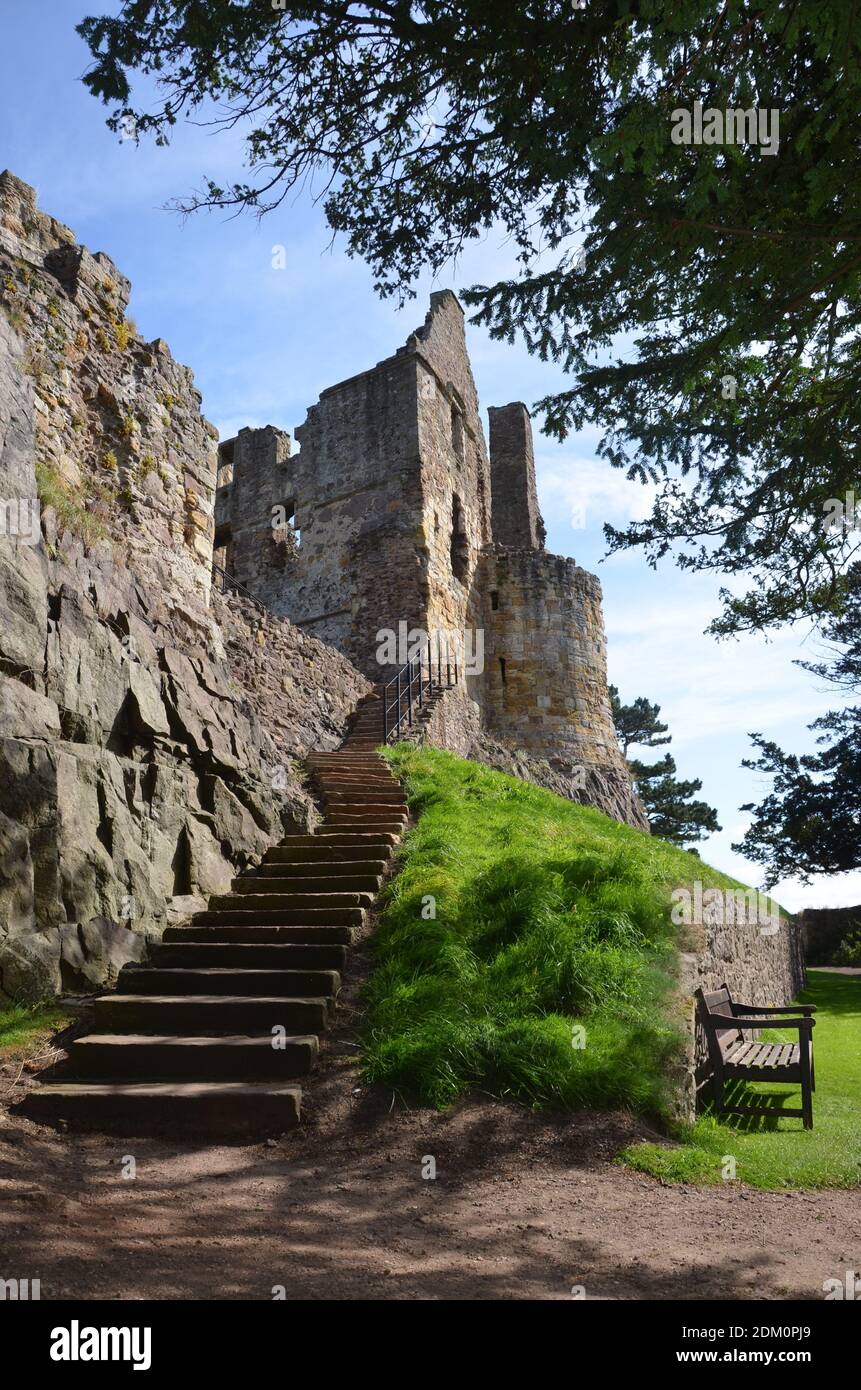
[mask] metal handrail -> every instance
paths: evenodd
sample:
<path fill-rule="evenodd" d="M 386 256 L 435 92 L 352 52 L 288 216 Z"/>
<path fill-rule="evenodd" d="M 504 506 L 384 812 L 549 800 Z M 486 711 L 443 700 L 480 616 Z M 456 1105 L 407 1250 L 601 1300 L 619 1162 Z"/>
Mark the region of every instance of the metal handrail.
<path fill-rule="evenodd" d="M 443 659 L 441 637 L 437 634 L 437 673 L 434 681 L 432 645 L 427 644 L 427 667 L 425 671 L 422 655 L 404 664 L 383 688 L 382 695 L 384 731 L 384 743 L 396 740 L 405 726 L 412 728 L 415 709 L 422 710 L 426 701 L 443 690 L 457 685 L 459 677 L 457 651 L 455 647 L 453 662 L 448 638 L 445 643 L 445 680 L 443 680 Z"/>
<path fill-rule="evenodd" d="M 233 590 L 252 603 L 262 612 L 267 612 L 265 605 L 223 568 L 213 562 L 212 567 L 213 577 L 218 576 L 221 581 L 220 590 L 223 594 Z"/>

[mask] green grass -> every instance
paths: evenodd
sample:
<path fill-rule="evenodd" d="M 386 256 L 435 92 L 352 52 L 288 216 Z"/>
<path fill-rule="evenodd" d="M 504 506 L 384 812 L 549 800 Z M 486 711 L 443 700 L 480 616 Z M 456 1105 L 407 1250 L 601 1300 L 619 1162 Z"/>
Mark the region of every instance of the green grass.
<path fill-rule="evenodd" d="M 672 984 L 675 955 L 669 896 L 672 887 L 700 878 L 707 887 L 734 887 L 734 882 L 686 852 L 525 782 L 441 751 L 401 745 L 386 754 L 394 770 L 406 781 L 410 804 L 421 820 L 402 845 L 402 871 L 391 881 L 375 942 L 376 966 L 368 987 L 365 1077 L 442 1108 L 472 1089 L 539 1107 L 625 1107 L 655 1115 L 667 1113 L 668 1080 L 679 1042 L 666 1017 L 665 1000 Z M 421 915 L 427 894 L 436 899 L 436 918 Z M 585 1046 L 572 1046 L 575 1024 L 585 1028 Z"/>
<path fill-rule="evenodd" d="M 0 1055 L 24 1049 L 43 1035 L 68 1022 L 68 1016 L 54 1004 L 49 1002 L 31 1006 L 14 1003 L 0 1009 Z"/>
<path fill-rule="evenodd" d="M 762 1188 L 835 1186 L 846 1187 L 861 1183 L 861 977 L 840 976 L 813 970 L 800 1001 L 817 1005 L 814 1044 L 817 1088 L 814 1097 L 814 1130 L 804 1132 L 801 1119 L 779 1118 L 781 1106 L 799 1104 L 799 1088 L 762 1082 L 745 1087 L 746 1095 L 739 1095 L 739 1103 L 775 1105 L 775 1119 L 727 1117 L 721 1124 L 707 1112 L 684 1136 L 685 1142 L 678 1148 L 646 1143 L 627 1150 L 622 1158 L 631 1166 L 668 1181 L 721 1182 L 725 1156 L 735 1157 L 737 1180 Z M 797 1033 L 779 1030 L 769 1040 L 797 1041 Z"/>

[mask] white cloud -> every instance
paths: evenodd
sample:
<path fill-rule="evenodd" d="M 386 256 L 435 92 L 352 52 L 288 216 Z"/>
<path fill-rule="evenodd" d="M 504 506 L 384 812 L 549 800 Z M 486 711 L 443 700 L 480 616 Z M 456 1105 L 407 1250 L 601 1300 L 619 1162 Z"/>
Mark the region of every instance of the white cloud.
<path fill-rule="evenodd" d="M 613 468 L 605 461 L 580 454 L 551 457 L 539 452 L 536 463 L 538 488 L 541 505 L 547 517 L 558 518 L 562 512 L 569 518 L 582 516 L 585 520 L 579 524 L 600 527 L 607 521 L 616 524 L 643 519 L 649 514 L 657 490 L 629 480 L 623 471 Z"/>

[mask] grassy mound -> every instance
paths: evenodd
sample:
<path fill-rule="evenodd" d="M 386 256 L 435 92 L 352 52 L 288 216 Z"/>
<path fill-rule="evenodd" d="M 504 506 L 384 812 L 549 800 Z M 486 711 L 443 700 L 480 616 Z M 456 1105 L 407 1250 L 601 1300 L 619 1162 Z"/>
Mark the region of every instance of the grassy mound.
<path fill-rule="evenodd" d="M 441 1108 L 473 1089 L 540 1107 L 627 1107 L 654 1114 L 665 1111 L 668 1067 L 679 1042 L 665 1016 L 664 1000 L 672 983 L 674 956 L 669 894 L 672 887 L 699 877 L 706 886 L 728 886 L 733 882 L 684 851 L 518 779 L 440 751 L 401 745 L 387 753 L 394 771 L 405 780 L 412 809 L 422 817 L 402 848 L 402 870 L 391 884 L 375 946 L 377 963 L 368 988 L 369 1022 L 365 1061 L 366 1077 Z"/>
<path fill-rule="evenodd" d="M 784 1187 L 854 1186 L 861 1182 L 861 1125 L 858 1108 L 861 1097 L 861 978 L 813 970 L 800 1000 L 817 1005 L 814 1044 L 817 1088 L 814 1097 L 814 1130 L 805 1132 L 799 1119 L 780 1120 L 781 1107 L 799 1105 L 799 1088 L 775 1083 L 750 1083 L 738 1097 L 739 1103 L 774 1107 L 774 1119 L 726 1118 L 720 1123 L 712 1114 L 704 1114 L 686 1134 L 686 1142 L 678 1147 L 642 1143 L 626 1151 L 623 1158 L 630 1165 L 668 1181 L 715 1183 L 727 1180 L 727 1159 L 734 1159 L 735 1180 L 768 1189 Z M 778 1029 L 768 1040 L 798 1042 L 798 1033 Z"/>

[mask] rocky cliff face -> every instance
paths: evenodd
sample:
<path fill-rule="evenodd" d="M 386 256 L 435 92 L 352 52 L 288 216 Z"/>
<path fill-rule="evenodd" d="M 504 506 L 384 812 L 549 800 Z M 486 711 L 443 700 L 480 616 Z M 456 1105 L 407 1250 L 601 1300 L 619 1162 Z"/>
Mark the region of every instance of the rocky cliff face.
<path fill-rule="evenodd" d="M 310 824 L 317 813 L 294 761 L 310 747 L 334 748 L 367 682 L 342 655 L 255 606 L 210 593 L 217 432 L 204 420 L 190 371 L 174 361 L 162 340 L 145 344 L 125 315 L 129 285 L 107 258 L 77 245 L 71 231 L 36 209 L 34 191 L 6 172 L 0 180 L 0 998 L 111 984 L 121 964 L 142 954 L 144 938 L 185 915 L 287 831 Z"/>

